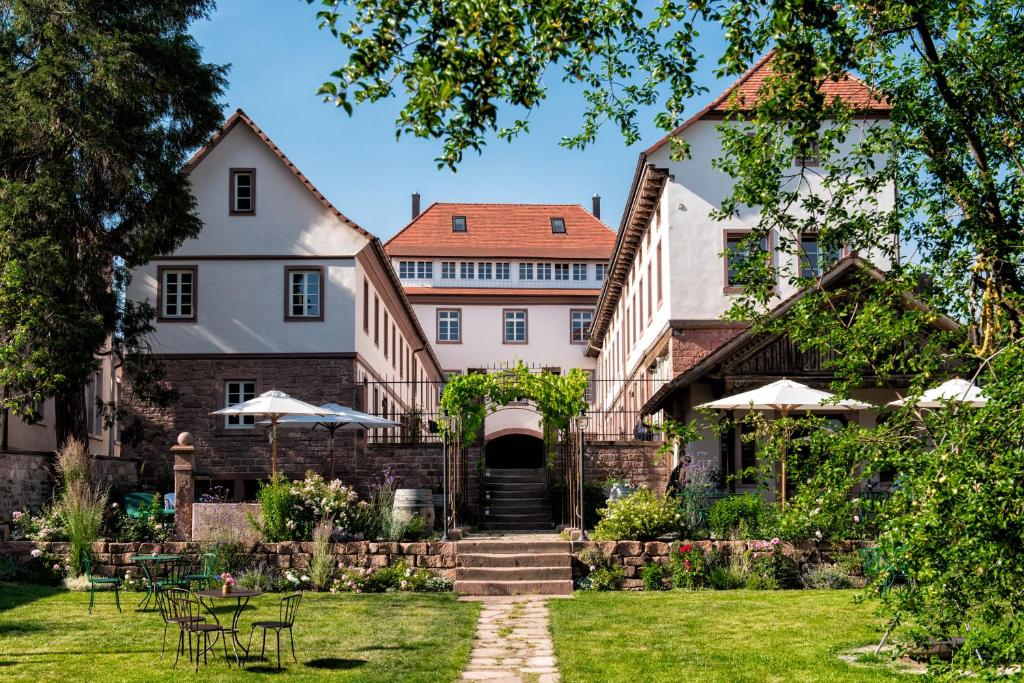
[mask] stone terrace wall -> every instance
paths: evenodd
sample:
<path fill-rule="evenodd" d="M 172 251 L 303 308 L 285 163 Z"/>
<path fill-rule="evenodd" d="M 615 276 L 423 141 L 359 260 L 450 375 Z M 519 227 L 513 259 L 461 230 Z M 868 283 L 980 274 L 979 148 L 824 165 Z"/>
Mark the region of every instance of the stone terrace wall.
<path fill-rule="evenodd" d="M 356 568 L 381 567 L 404 561 L 408 566 L 428 569 L 438 575 L 454 580 L 455 568 L 455 544 L 451 542 L 368 542 L 332 543 L 332 550 L 343 565 Z M 195 561 L 202 552 L 202 544 L 184 542 L 148 543 L 124 543 L 100 542 L 93 544 L 94 572 L 104 576 L 123 576 L 127 571 L 141 576 L 140 567 L 129 559 L 134 555 L 158 552 L 187 555 Z M 255 544 L 248 546 L 249 560 L 284 569 L 306 570 L 314 547 L 312 542 L 289 543 Z M 67 555 L 69 544 L 22 541 L 0 542 L 0 555 L 8 555 L 19 561 L 25 561 L 35 547 L 58 556 Z"/>
<path fill-rule="evenodd" d="M 601 483 L 610 477 L 624 477 L 637 486 L 645 486 L 660 494 L 664 492 L 671 472 L 671 455 L 658 456 L 657 452 L 661 442 L 626 440 L 624 441 L 601 441 L 587 442 L 585 449 L 585 479 L 589 482 Z"/>
<path fill-rule="evenodd" d="M 8 523 L 14 510 L 37 512 L 52 500 L 54 487 L 53 470 L 54 455 L 47 453 L 0 453 L 0 524 Z M 130 458 L 113 458 L 105 456 L 92 456 L 94 482 L 122 491 L 136 487 L 138 482 L 138 461 Z"/>
<path fill-rule="evenodd" d="M 578 541 L 572 543 L 574 579 L 581 577 L 588 573 L 579 555 L 588 548 L 597 548 L 610 557 L 613 562 L 623 566 L 626 578 L 624 588 L 633 590 L 642 588 L 641 568 L 649 562 L 668 563 L 670 552 L 678 545 L 659 541 L 646 542 L 634 541 Z M 868 542 L 849 541 L 830 543 L 807 542 L 783 543 L 781 547 L 783 553 L 797 561 L 801 568 L 821 563 L 830 563 L 836 554 L 854 551 L 858 548 L 870 546 Z M 706 541 L 688 541 L 705 553 L 716 550 L 726 556 L 739 556 L 754 550 L 761 541 Z"/>

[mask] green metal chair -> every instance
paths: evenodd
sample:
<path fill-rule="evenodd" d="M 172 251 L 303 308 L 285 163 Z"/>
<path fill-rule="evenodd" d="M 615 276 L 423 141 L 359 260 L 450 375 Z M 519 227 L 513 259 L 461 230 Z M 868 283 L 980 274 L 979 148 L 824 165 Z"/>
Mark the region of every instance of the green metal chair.
<path fill-rule="evenodd" d="M 214 649 L 218 638 L 221 640 L 225 661 L 231 665 L 227 650 L 228 630 L 215 620 L 211 623 L 205 620 L 206 609 L 199 599 L 183 590 L 168 590 L 166 596 L 173 606 L 173 611 L 180 617 L 177 622 L 180 628 L 179 645 L 173 668 L 177 665 L 179 657 L 184 651 L 184 641 L 187 636 L 190 660 L 194 656 L 194 671 L 198 672 L 200 661 L 207 664 L 207 653 Z M 195 635 L 195 647 L 193 650 L 192 639 Z M 214 637 L 211 643 L 211 633 Z"/>
<path fill-rule="evenodd" d="M 278 621 L 257 621 L 252 624 L 249 640 L 246 651 L 250 651 L 253 633 L 258 628 L 263 629 L 263 637 L 261 651 L 261 658 L 265 653 L 267 630 L 274 630 L 276 634 L 277 652 L 277 668 L 282 668 L 280 659 L 281 653 L 280 638 L 282 630 L 287 630 L 293 659 L 297 663 L 294 646 L 293 629 L 295 619 L 302 597 L 302 593 L 295 593 L 281 599 L 279 603 L 279 610 Z"/>
<path fill-rule="evenodd" d="M 194 618 L 185 614 L 183 610 L 183 601 L 188 600 L 190 595 L 188 590 L 180 588 L 170 588 L 156 593 L 156 600 L 161 617 L 164 623 L 163 637 L 161 651 L 161 658 L 165 651 L 168 626 L 173 624 L 179 627 L 180 632 L 176 655 L 176 659 L 184 652 L 184 630 L 180 628 L 182 622 Z M 197 618 L 202 621 L 202 617 Z"/>
<path fill-rule="evenodd" d="M 116 577 L 98 577 L 93 574 L 91 559 L 87 551 L 83 550 L 81 556 L 82 566 L 90 586 L 89 603 L 88 611 L 91 613 L 94 605 L 94 596 L 96 586 L 112 586 L 115 594 L 115 600 L 118 611 L 121 611 L 119 599 L 119 591 L 121 584 L 121 579 Z"/>
<path fill-rule="evenodd" d="M 183 558 L 169 563 L 164 574 L 153 582 L 155 593 L 172 588 L 179 588 L 188 589 L 189 585 L 188 574 L 192 564 Z"/>
<path fill-rule="evenodd" d="M 188 574 L 184 577 L 190 586 L 197 583 L 205 587 L 210 587 L 213 583 L 219 579 L 219 575 L 215 572 L 218 558 L 218 546 L 215 545 L 200 557 L 200 565 L 197 572 Z"/>

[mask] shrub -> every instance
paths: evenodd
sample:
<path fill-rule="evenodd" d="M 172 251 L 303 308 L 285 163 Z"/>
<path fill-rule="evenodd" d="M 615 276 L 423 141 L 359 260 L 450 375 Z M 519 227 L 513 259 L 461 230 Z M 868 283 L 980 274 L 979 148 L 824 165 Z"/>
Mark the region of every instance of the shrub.
<path fill-rule="evenodd" d="M 114 512 L 108 520 L 108 537 L 116 538 L 120 542 L 163 542 L 171 539 L 173 535 L 173 525 L 164 515 L 161 497 L 154 494 L 150 506 L 137 517 L 129 516 L 114 505 L 110 506 Z"/>
<path fill-rule="evenodd" d="M 811 589 L 840 589 L 854 587 L 854 581 L 839 565 L 821 564 L 809 568 L 800 576 L 803 587 Z"/>
<path fill-rule="evenodd" d="M 594 531 L 594 538 L 600 540 L 650 540 L 679 529 L 683 520 L 675 499 L 658 497 L 648 489 L 642 488 L 632 495 L 615 501 L 610 501 L 606 507 L 600 511 L 601 518 Z"/>
<path fill-rule="evenodd" d="M 294 522 L 290 523 L 290 512 L 295 500 L 289 483 L 282 474 L 277 473 L 268 480 L 261 483 L 257 496 L 260 506 L 262 519 L 258 522 L 250 516 L 249 522 L 261 535 L 265 542 L 280 542 L 294 539 Z"/>
<path fill-rule="evenodd" d="M 641 576 L 643 583 L 643 589 L 646 591 L 657 591 L 664 590 L 665 586 L 665 569 L 664 565 L 658 562 L 650 562 L 645 564 L 641 571 Z"/>
<path fill-rule="evenodd" d="M 353 512 L 358 502 L 358 496 L 353 488 L 346 486 L 339 480 L 326 481 L 321 475 L 308 471 L 302 481 L 293 482 L 290 487 L 291 503 L 286 524 L 291 529 L 294 540 L 304 540 L 312 538 L 313 528 L 322 519 L 331 518 L 336 527 L 347 530 L 351 528 L 353 521 Z"/>
<path fill-rule="evenodd" d="M 445 578 L 436 576 L 424 569 L 409 568 L 403 560 L 394 565 L 373 570 L 369 568 L 359 569 L 350 568 L 343 571 L 342 576 L 333 581 L 331 592 L 380 593 L 405 591 L 424 592 L 443 592 L 451 590 L 452 583 Z"/>
<path fill-rule="evenodd" d="M 715 537 L 719 539 L 744 539 L 762 536 L 770 529 L 771 511 L 767 503 L 754 493 L 738 496 L 730 496 L 715 502 L 708 511 L 708 524 Z"/>
<path fill-rule="evenodd" d="M 64 578 L 66 566 L 65 562 L 53 555 L 38 549 L 34 549 L 29 557 L 20 563 L 8 555 L 0 556 L 0 581 L 35 584 L 54 586 L 60 585 Z"/>
<path fill-rule="evenodd" d="M 768 542 L 757 542 L 749 553 L 748 571 L 746 587 L 751 589 L 772 590 L 780 588 L 798 588 L 802 586 L 800 570 L 796 561 L 783 553 L 781 547 L 781 541 L 776 538 Z"/>
<path fill-rule="evenodd" d="M 710 505 L 711 495 L 715 492 L 716 486 L 714 481 L 715 471 L 708 462 L 689 462 L 684 471 L 684 478 L 681 482 L 677 495 L 684 525 L 687 531 L 687 538 L 694 538 L 705 535 L 701 531 L 707 528 L 707 516 Z"/>
<path fill-rule="evenodd" d="M 54 506 L 43 510 L 41 514 L 36 516 L 24 511 L 13 511 L 12 516 L 12 540 L 61 541 L 67 541 L 67 532 L 58 509 Z"/>
<path fill-rule="evenodd" d="M 708 582 L 711 588 L 718 590 L 730 590 L 744 587 L 747 578 L 746 573 L 741 566 L 730 565 L 718 566 L 710 568 L 708 574 Z"/>
<path fill-rule="evenodd" d="M 592 572 L 580 582 L 580 588 L 584 590 L 603 591 L 612 591 L 621 590 L 625 579 L 624 569 L 619 566 L 612 566 L 608 567 L 600 567 Z"/>
<path fill-rule="evenodd" d="M 70 438 L 57 453 L 56 467 L 62 483 L 62 488 L 56 507 L 66 529 L 70 546 L 69 568 L 72 574 L 76 576 L 81 573 L 81 555 L 99 538 L 103 523 L 103 516 L 107 501 L 106 493 L 91 484 L 89 476 L 89 456 L 81 442 Z"/>
<path fill-rule="evenodd" d="M 700 549 L 688 543 L 679 546 L 672 551 L 670 555 L 669 566 L 673 587 L 678 589 L 693 590 L 709 586 L 708 566 L 703 553 Z"/>

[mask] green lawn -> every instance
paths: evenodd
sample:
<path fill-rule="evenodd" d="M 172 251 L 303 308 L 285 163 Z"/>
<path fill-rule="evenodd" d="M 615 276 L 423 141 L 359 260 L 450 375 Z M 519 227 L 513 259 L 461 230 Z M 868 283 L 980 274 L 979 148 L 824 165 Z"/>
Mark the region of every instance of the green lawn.
<path fill-rule="evenodd" d="M 881 639 L 871 605 L 855 604 L 853 591 L 803 591 L 724 591 L 641 593 L 576 593 L 574 599 L 550 601 L 554 645 L 564 681 L 627 681 L 631 683 L 655 681 L 779 681 L 884 681 L 904 678 L 880 669 L 856 667 L 837 660 L 836 652 Z"/>
<path fill-rule="evenodd" d="M 157 613 L 134 613 L 138 594 L 122 595 L 123 614 L 116 612 L 111 594 L 98 595 L 93 615 L 87 614 L 88 595 L 41 587 L 0 584 L 0 679 L 6 681 L 152 681 L 190 679 L 215 681 L 267 679 L 266 663 L 251 664 L 244 675 L 224 664 L 223 657 L 210 655 L 209 666 L 201 666 L 198 678 L 193 676 L 184 657 L 173 672 L 175 633 L 168 631 L 168 654 L 160 658 L 162 623 Z M 455 681 L 468 660 L 479 604 L 455 601 L 452 595 L 399 593 L 378 595 L 305 594 L 295 630 L 298 665 L 282 656 L 286 671 L 273 680 L 404 681 Z M 277 596 L 265 595 L 251 601 L 257 608 L 242 615 L 241 623 L 245 638 L 253 618 L 275 618 Z"/>

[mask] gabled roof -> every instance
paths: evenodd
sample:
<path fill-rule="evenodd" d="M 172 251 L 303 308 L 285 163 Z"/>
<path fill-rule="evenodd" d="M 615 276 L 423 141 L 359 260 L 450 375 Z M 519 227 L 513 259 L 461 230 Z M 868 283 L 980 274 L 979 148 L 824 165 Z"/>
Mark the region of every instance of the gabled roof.
<path fill-rule="evenodd" d="M 748 327 L 660 388 L 641 408 L 641 414 L 650 414 L 660 409 L 668 397 L 677 390 L 688 386 L 714 370 L 718 366 L 760 336 L 767 334 L 756 327 Z M 863 273 L 877 281 L 885 279 L 885 273 L 857 255 L 851 255 L 841 260 L 812 286 L 799 290 L 776 306 L 768 315 L 769 320 L 774 321 L 783 317 L 803 298 L 810 292 L 830 289 L 845 284 L 855 273 Z M 936 312 L 934 320 L 930 323 L 937 329 L 948 331 L 957 329 L 960 325 L 951 318 Z M 902 297 L 903 302 L 908 308 L 925 309 L 927 305 L 910 292 L 903 292 Z"/>
<path fill-rule="evenodd" d="M 390 256 L 515 257 L 607 259 L 611 256 L 616 237 L 613 231 L 581 206 L 573 204 L 493 204 L 471 203 L 434 203 L 386 243 L 385 248 Z M 466 232 L 453 232 L 452 216 L 465 216 Z M 563 218 L 565 225 L 565 234 L 552 233 L 551 218 Z"/>
<path fill-rule="evenodd" d="M 308 179 L 268 136 L 240 107 L 229 117 L 208 143 L 195 152 L 183 168 L 183 173 L 189 175 L 238 124 L 244 124 L 256 135 L 314 196 L 320 203 L 344 225 L 357 231 L 369 240 L 369 246 L 375 259 L 380 263 L 408 316 L 415 331 L 424 342 L 423 349 L 434 364 L 436 370 L 440 373 L 442 368 L 416 315 L 401 283 L 395 272 L 380 240 L 374 235 L 358 225 L 339 211 Z"/>
<path fill-rule="evenodd" d="M 772 49 L 760 59 L 723 92 L 706 106 L 642 153 L 648 155 L 654 153 L 696 122 L 707 117 L 720 117 L 733 110 L 749 111 L 757 101 L 759 92 L 773 72 L 772 64 L 776 51 Z M 837 98 L 845 102 L 855 111 L 861 113 L 872 113 L 885 117 L 891 110 L 891 104 L 867 85 L 853 75 L 848 73 L 838 80 L 828 79 L 822 83 L 820 90 L 826 97 Z"/>
<path fill-rule="evenodd" d="M 308 179 L 268 136 L 240 107 L 228 118 L 219 131 L 214 134 L 209 142 L 194 153 L 184 167 L 183 172 L 188 176 L 201 162 L 226 136 L 236 125 L 244 124 L 262 141 L 307 188 L 321 204 L 337 218 L 369 239 L 376 239 L 374 235 L 362 228 L 339 211 Z"/>

